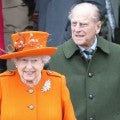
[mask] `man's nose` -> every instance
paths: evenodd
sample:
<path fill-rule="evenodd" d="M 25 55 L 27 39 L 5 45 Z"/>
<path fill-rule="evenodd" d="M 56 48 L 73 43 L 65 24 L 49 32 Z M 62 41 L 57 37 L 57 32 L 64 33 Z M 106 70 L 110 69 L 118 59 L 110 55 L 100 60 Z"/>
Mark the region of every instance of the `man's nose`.
<path fill-rule="evenodd" d="M 82 28 L 79 23 L 78 23 L 75 28 L 76 31 L 81 31 L 81 27 Z"/>

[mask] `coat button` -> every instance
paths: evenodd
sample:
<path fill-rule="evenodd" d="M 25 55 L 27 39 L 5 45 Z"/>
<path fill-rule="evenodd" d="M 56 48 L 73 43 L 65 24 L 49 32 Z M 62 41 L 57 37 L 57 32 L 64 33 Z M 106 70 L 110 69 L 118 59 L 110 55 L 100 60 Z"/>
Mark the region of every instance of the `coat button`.
<path fill-rule="evenodd" d="M 31 95 L 34 91 L 31 87 L 28 91 Z"/>
<path fill-rule="evenodd" d="M 93 76 L 93 73 L 88 73 L 88 76 L 91 77 Z"/>
<path fill-rule="evenodd" d="M 32 104 L 31 104 L 27 107 L 31 110 L 33 110 L 34 109 L 34 105 Z"/>
<path fill-rule="evenodd" d="M 94 120 L 94 118 L 92 117 L 90 117 L 89 120 Z"/>
<path fill-rule="evenodd" d="M 93 95 L 91 93 L 89 96 L 89 99 L 93 99 Z"/>

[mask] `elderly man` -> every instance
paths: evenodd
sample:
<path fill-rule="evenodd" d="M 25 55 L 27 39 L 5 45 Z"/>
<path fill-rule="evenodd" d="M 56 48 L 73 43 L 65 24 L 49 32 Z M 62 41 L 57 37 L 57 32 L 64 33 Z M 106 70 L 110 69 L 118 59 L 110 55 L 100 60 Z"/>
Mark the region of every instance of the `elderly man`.
<path fill-rule="evenodd" d="M 48 65 L 49 70 L 50 69 L 55 70 L 63 74 L 67 77 L 67 84 L 71 94 L 71 98 L 75 111 L 77 119 L 78 120 L 119 120 L 120 118 L 120 85 L 119 87 L 120 81 L 120 72 L 119 74 L 120 66 L 120 46 L 111 42 L 110 42 L 99 36 L 98 35 L 101 29 L 101 13 L 99 9 L 94 4 L 88 3 L 82 3 L 77 5 L 70 11 L 69 18 L 71 22 L 71 26 L 72 38 L 60 46 L 59 46 L 57 51 L 55 55 L 54 54 Z"/>

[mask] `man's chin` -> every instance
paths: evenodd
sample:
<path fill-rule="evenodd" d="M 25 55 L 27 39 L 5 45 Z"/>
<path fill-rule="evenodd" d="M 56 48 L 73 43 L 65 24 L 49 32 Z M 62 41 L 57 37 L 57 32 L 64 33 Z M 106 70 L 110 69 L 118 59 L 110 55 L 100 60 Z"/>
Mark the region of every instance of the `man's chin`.
<path fill-rule="evenodd" d="M 84 46 L 86 44 L 83 42 L 77 42 L 75 43 L 79 46 Z"/>

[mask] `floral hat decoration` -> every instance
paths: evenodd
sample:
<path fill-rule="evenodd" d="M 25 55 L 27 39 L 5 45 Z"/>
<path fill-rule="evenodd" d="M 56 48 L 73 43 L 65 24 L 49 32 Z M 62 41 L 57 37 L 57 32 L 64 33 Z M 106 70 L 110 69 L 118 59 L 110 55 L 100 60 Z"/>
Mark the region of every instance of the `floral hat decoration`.
<path fill-rule="evenodd" d="M 13 48 L 12 52 L 5 52 L 7 53 L 0 56 L 0 59 L 9 59 L 19 57 L 31 56 L 38 55 L 50 55 L 50 56 L 56 52 L 57 48 L 55 47 L 47 47 L 46 45 L 49 35 L 47 32 L 37 31 L 27 31 L 23 32 L 12 34 L 11 38 L 12 38 L 13 43 L 12 50 Z"/>

